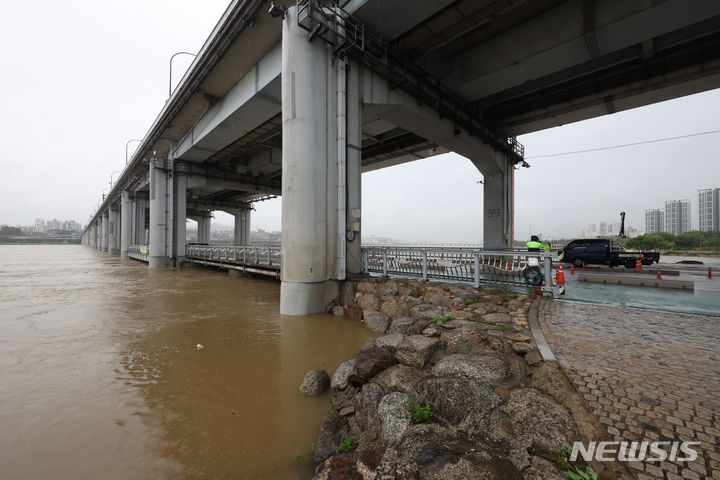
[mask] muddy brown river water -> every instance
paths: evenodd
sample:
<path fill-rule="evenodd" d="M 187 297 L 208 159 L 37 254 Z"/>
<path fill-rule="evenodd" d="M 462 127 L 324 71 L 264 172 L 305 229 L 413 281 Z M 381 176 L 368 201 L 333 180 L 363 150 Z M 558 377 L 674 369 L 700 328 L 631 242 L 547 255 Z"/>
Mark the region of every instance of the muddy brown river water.
<path fill-rule="evenodd" d="M 202 269 L 148 271 L 145 263 L 121 259 L 81 246 L 0 246 L 0 479 L 52 478 L 57 479 L 212 478 L 255 479 L 307 479 L 313 468 L 296 457 L 309 453 L 323 415 L 330 410 L 330 397 L 304 398 L 297 389 L 306 371 L 321 367 L 332 373 L 339 363 L 352 356 L 372 334 L 352 320 L 324 315 L 288 317 L 279 314 L 279 283 L 267 280 L 230 278 L 225 272 Z"/>

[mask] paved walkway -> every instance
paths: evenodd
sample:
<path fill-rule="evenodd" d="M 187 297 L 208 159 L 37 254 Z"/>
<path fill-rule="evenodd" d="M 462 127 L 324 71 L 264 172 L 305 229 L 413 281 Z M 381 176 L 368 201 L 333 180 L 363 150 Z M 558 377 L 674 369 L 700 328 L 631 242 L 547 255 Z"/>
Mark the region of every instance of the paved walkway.
<path fill-rule="evenodd" d="M 557 301 L 541 303 L 539 311 L 540 324 L 553 351 L 593 411 L 616 441 L 692 440 L 701 442 L 699 456 L 695 462 L 635 462 L 631 464 L 640 479 L 709 479 L 720 480 L 720 318 L 653 311 L 633 308 Z"/>

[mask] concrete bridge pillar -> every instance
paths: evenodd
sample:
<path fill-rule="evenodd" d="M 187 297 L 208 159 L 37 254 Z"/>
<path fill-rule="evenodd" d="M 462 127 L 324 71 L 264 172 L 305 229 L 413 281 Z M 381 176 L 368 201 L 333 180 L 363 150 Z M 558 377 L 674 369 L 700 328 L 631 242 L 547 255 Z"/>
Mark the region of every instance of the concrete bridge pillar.
<path fill-rule="evenodd" d="M 172 171 L 163 159 L 152 159 L 150 166 L 150 202 L 149 253 L 149 268 L 167 268 L 170 264 L 170 257 L 172 253 L 172 212 L 173 204 L 172 200 L 173 192 Z"/>
<path fill-rule="evenodd" d="M 134 201 L 133 216 L 133 235 L 131 243 L 135 245 L 146 245 L 150 241 L 147 239 L 146 222 L 147 199 L 143 196 L 136 192 Z"/>
<path fill-rule="evenodd" d="M 119 255 L 120 251 L 120 216 L 116 206 L 110 206 L 108 213 L 108 253 L 115 255 Z"/>
<path fill-rule="evenodd" d="M 508 161 L 502 153 L 496 152 L 496 164 L 501 168 L 490 173 L 483 172 L 483 248 L 488 249 L 503 249 L 512 247 L 514 235 L 513 227 L 514 223 L 514 171 L 513 164 Z"/>
<path fill-rule="evenodd" d="M 188 178 L 186 174 L 181 172 L 176 171 L 175 179 L 176 183 L 175 190 L 175 217 L 174 222 L 176 229 L 174 235 L 175 246 L 176 267 L 180 267 L 185 258 L 186 250 L 186 232 L 187 210 L 187 192 Z"/>
<path fill-rule="evenodd" d="M 132 241 L 132 202 L 130 198 L 130 192 L 124 190 L 121 195 L 120 236 L 120 254 L 121 258 L 126 259 L 128 258 L 128 248 Z"/>
<path fill-rule="evenodd" d="M 282 255 L 283 259 L 280 312 L 289 315 L 302 315 L 324 311 L 327 304 L 339 296 L 339 280 L 345 280 L 348 263 L 348 240 L 359 241 L 359 167 L 348 167 L 348 160 L 355 161 L 360 155 L 348 156 L 349 139 L 348 124 L 359 131 L 358 94 L 349 95 L 349 80 L 345 62 L 333 58 L 332 49 L 320 40 L 308 41 L 308 34 L 297 25 L 297 7 L 290 7 L 283 23 L 282 50 L 282 122 L 283 126 L 282 151 Z M 357 204 L 357 232 L 351 232 L 353 223 L 348 221 L 349 197 Z M 353 149 L 359 151 L 359 139 L 354 139 Z M 353 177 L 347 175 L 352 169 Z"/>
<path fill-rule="evenodd" d="M 101 217 L 101 236 L 100 249 L 104 252 L 108 252 L 109 240 L 109 212 L 105 211 Z"/>
<path fill-rule="evenodd" d="M 252 208 L 233 209 L 228 209 L 223 211 L 234 216 L 234 234 L 233 245 L 249 245 L 250 224 Z"/>
<path fill-rule="evenodd" d="M 197 242 L 203 244 L 210 244 L 211 220 L 212 216 L 211 212 L 207 212 L 207 214 L 203 215 L 197 217 L 198 229 L 198 238 Z"/>

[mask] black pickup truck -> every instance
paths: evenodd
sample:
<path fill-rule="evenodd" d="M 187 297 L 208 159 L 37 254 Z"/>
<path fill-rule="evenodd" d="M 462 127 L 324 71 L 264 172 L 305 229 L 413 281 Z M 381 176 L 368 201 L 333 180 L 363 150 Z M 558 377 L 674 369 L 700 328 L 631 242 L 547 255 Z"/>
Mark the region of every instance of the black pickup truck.
<path fill-rule="evenodd" d="M 581 267 L 584 264 L 599 264 L 613 266 L 623 265 L 627 268 L 635 268 L 638 255 L 641 255 L 641 263 L 644 265 L 650 265 L 654 262 L 659 263 L 660 252 L 628 252 L 621 246 L 611 239 L 579 239 L 573 241 L 566 245 L 559 255 L 559 259 L 564 262 L 573 264 L 577 267 Z"/>

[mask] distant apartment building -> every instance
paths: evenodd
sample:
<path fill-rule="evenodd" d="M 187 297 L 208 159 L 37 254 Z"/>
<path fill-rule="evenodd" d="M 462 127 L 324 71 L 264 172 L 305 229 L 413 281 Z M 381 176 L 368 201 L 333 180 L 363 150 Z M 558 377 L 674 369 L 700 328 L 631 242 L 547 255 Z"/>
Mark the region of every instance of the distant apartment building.
<path fill-rule="evenodd" d="M 690 200 L 686 199 L 681 200 L 665 201 L 665 231 L 674 235 L 678 235 L 691 230 Z"/>
<path fill-rule="evenodd" d="M 649 209 L 645 211 L 645 233 L 648 234 L 664 232 L 665 230 L 665 210 L 661 209 Z"/>
<path fill-rule="evenodd" d="M 713 189 L 702 189 L 698 191 L 699 230 L 705 232 L 716 231 L 720 231 L 720 188 Z"/>

